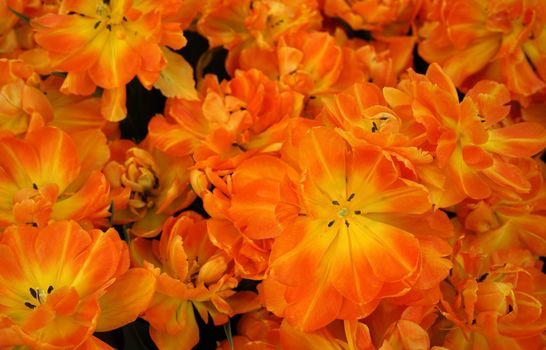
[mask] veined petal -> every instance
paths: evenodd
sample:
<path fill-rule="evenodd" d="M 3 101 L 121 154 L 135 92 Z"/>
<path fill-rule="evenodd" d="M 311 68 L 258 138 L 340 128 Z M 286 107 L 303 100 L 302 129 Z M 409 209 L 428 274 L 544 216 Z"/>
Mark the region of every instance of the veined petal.
<path fill-rule="evenodd" d="M 314 276 L 312 279 L 307 277 L 305 287 L 288 287 L 285 294 L 288 305 L 285 311 L 285 316 L 289 323 L 296 328 L 306 332 L 314 331 L 330 323 L 337 318 L 339 312 L 342 306 L 343 298 L 329 282 L 321 276 Z M 328 276 L 329 272 L 329 267 L 325 267 L 324 271 Z M 326 264 L 331 265 L 336 262 L 331 261 Z"/>
<path fill-rule="evenodd" d="M 392 213 L 415 214 L 421 214 L 430 210 L 432 205 L 430 201 L 428 192 L 425 187 L 412 181 L 400 179 L 388 188 L 371 194 L 364 199 L 361 203 L 363 211 L 367 213 Z"/>
<path fill-rule="evenodd" d="M 353 204 L 355 208 L 359 208 L 367 203 L 369 197 L 379 195 L 393 184 L 398 177 L 398 173 L 392 161 L 386 158 L 382 152 L 378 147 L 365 145 L 359 145 L 352 149 L 351 161 L 348 168 L 348 180 L 347 189 L 348 195 L 355 193 Z"/>
<path fill-rule="evenodd" d="M 40 270 L 41 285 L 49 285 L 55 282 L 55 284 L 68 285 L 80 271 L 81 265 L 73 262 L 88 248 L 91 243 L 91 239 L 88 234 L 84 231 L 73 221 L 59 221 L 49 225 L 39 232 L 34 244 L 34 248 L 36 252 L 36 263 Z"/>
<path fill-rule="evenodd" d="M 359 231 L 357 227 L 352 226 L 348 228 L 344 225 L 340 225 L 338 237 L 333 245 L 333 251 L 328 258 L 336 261 L 332 268 L 332 273 L 328 277 L 332 279 L 330 282 L 340 294 L 358 304 L 368 303 L 374 300 L 380 292 L 383 283 L 375 277 L 371 266 L 365 251 L 367 248 L 362 246 L 360 240 L 355 236 L 366 233 Z"/>
<path fill-rule="evenodd" d="M 546 147 L 546 130 L 539 123 L 523 122 L 506 127 L 495 129 L 489 131 L 489 140 L 484 146 L 488 151 L 512 157 L 529 157 L 534 155 L 542 150 Z"/>
<path fill-rule="evenodd" d="M 93 27 L 97 21 L 96 19 L 77 16 L 72 16 L 52 14 L 47 14 L 32 21 L 32 25 L 38 31 L 35 35 L 35 39 L 39 45 L 49 50 L 47 51 L 68 53 L 72 52 L 87 45 L 94 38 L 97 32 Z"/>
<path fill-rule="evenodd" d="M 277 238 L 272 248 L 270 268 L 272 276 L 284 284 L 291 286 L 299 286 L 306 285 L 309 278 L 310 272 L 314 275 L 322 262 L 336 236 L 336 232 L 328 229 L 326 222 L 322 222 L 302 220 L 287 228 L 283 234 Z"/>
<path fill-rule="evenodd" d="M 128 259 L 128 255 L 121 255 L 120 248 L 117 243 L 121 240 L 115 230 L 111 229 L 104 233 L 98 230 L 91 230 L 90 234 L 93 240 L 92 244 L 89 248 L 87 254 L 80 255 L 76 261 L 80 264 L 80 269 L 74 277 L 71 284 L 76 288 L 82 297 L 102 286 L 106 286 L 113 278 L 115 273 L 118 272 L 118 267 L 120 260 L 124 257 Z M 102 262 L 99 264 L 95 263 L 98 261 Z"/>
<path fill-rule="evenodd" d="M 30 174 L 34 183 L 39 186 L 49 183 L 55 183 L 59 188 L 59 193 L 62 193 L 78 175 L 80 170 L 80 162 L 75 145 L 71 138 L 65 133 L 59 129 L 50 127 L 45 127 L 29 132 L 26 136 L 26 140 L 36 149 L 40 164 L 40 168 L 39 172 Z"/>
<path fill-rule="evenodd" d="M 389 282 L 399 281 L 415 273 L 421 256 L 420 248 L 418 240 L 412 235 L 405 231 L 395 227 L 363 217 L 355 217 L 351 222 L 350 230 L 355 232 L 350 236 L 356 238 L 352 241 L 354 245 L 360 247 L 354 250 L 361 249 L 368 260 L 374 274 L 381 280 Z"/>
<path fill-rule="evenodd" d="M 35 150 L 27 143 L 13 137 L 6 137 L 1 139 L 0 140 L 0 166 L 3 170 L 3 178 L 7 180 L 9 178 L 10 182 L 14 184 L 19 188 L 32 188 L 33 180 L 28 174 L 35 174 L 39 172 L 40 165 L 38 156 Z M 9 198 L 10 202 L 13 198 Z"/>
<path fill-rule="evenodd" d="M 316 127 L 309 130 L 304 137 L 299 146 L 300 162 L 300 167 L 307 171 L 308 175 L 313 179 L 315 185 L 323 192 L 329 195 L 331 199 L 347 197 L 346 188 L 346 168 L 347 146 L 344 140 L 332 130 L 324 127 Z"/>
<path fill-rule="evenodd" d="M 103 46 L 99 57 L 95 64 L 89 70 L 89 74 L 91 78 L 97 85 L 107 89 L 111 89 L 121 87 L 129 82 L 136 75 L 141 63 L 141 58 L 134 50 L 127 41 L 117 38 L 118 33 L 112 31 L 108 31 L 108 36 Z M 120 31 L 125 30 L 117 26 L 112 30 Z"/>

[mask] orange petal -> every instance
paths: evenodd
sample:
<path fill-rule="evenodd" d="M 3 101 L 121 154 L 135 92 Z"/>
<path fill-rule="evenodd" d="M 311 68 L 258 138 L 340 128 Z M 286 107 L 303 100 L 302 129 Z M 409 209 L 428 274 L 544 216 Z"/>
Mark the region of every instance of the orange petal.
<path fill-rule="evenodd" d="M 353 243 L 361 248 L 354 248 L 353 251 L 362 251 L 362 259 L 367 258 L 373 272 L 380 280 L 391 282 L 397 281 L 407 277 L 415 273 L 419 263 L 421 254 L 418 240 L 414 236 L 407 232 L 390 225 L 371 220 L 365 217 L 356 217 L 351 221 L 350 231 L 355 225 L 355 231 Z"/>
<path fill-rule="evenodd" d="M 128 42 L 122 39 L 118 39 L 113 31 L 107 31 L 108 35 L 105 39 L 100 55 L 97 61 L 89 70 L 89 75 L 94 82 L 99 86 L 108 89 L 119 88 L 131 81 L 136 74 L 141 62 L 141 58 L 128 43 Z M 123 30 L 115 26 L 114 30 Z"/>
<path fill-rule="evenodd" d="M 530 157 L 543 150 L 546 146 L 546 130 L 539 123 L 526 122 L 522 122 L 507 127 L 494 129 L 489 132 L 489 139 L 484 148 L 491 152 L 513 157 Z"/>
<path fill-rule="evenodd" d="M 135 320 L 148 306 L 155 291 L 155 284 L 156 280 L 153 273 L 143 268 L 132 268 L 116 280 L 114 284 L 108 288 L 106 292 L 99 300 L 101 311 L 99 319 L 97 323 L 96 331 L 108 331 L 122 326 Z"/>
<path fill-rule="evenodd" d="M 299 146 L 299 151 L 300 167 L 308 173 L 315 185 L 319 187 L 322 192 L 332 196 L 331 200 L 347 197 L 346 188 L 346 168 L 347 146 L 345 141 L 332 130 L 324 127 L 316 127 L 310 129 L 305 135 Z"/>
<path fill-rule="evenodd" d="M 71 138 L 65 133 L 59 129 L 50 127 L 46 127 L 27 133 L 26 140 L 36 149 L 40 162 L 40 171 L 31 175 L 34 181 L 39 187 L 44 184 L 49 183 L 57 184 L 59 188 L 59 194 L 63 192 L 78 175 L 80 170 L 80 162 L 75 145 Z"/>
<path fill-rule="evenodd" d="M 126 117 L 127 113 L 126 104 L 126 89 L 124 85 L 116 88 L 105 89 L 102 96 L 101 101 L 101 113 L 105 119 L 112 122 L 116 122 L 122 120 Z"/>
<path fill-rule="evenodd" d="M 162 51 L 168 65 L 162 70 L 159 79 L 155 82 L 154 86 L 160 90 L 164 96 L 169 97 L 183 98 L 189 100 L 197 100 L 198 98 L 193 77 L 193 70 L 191 66 L 181 55 L 177 54 L 166 48 L 163 48 Z"/>

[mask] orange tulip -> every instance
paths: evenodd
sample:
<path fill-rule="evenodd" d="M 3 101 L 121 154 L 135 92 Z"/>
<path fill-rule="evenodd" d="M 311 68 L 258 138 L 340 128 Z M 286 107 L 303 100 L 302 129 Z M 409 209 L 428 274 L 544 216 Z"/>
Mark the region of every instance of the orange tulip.
<path fill-rule="evenodd" d="M 202 98 L 200 102 L 181 99 L 168 99 L 166 109 L 166 117 L 156 116 L 149 122 L 150 141 L 163 152 L 178 156 L 187 156 L 192 154 L 198 169 L 217 171 L 222 175 L 224 171 L 231 171 L 243 160 L 256 153 L 271 153 L 278 152 L 284 139 L 286 130 L 291 120 L 298 116 L 301 110 L 301 95 L 291 91 L 282 91 L 276 82 L 269 79 L 262 73 L 256 70 L 238 71 L 233 79 L 219 83 L 211 76 L 201 88 Z"/>
<path fill-rule="evenodd" d="M 325 14 L 332 17 L 339 17 L 348 23 L 353 29 L 358 30 L 364 29 L 385 34 L 405 34 L 410 27 L 415 17 L 421 8 L 422 0 L 381 1 L 375 0 L 359 0 L 355 1 L 343 0 L 325 0 L 323 5 Z"/>
<path fill-rule="evenodd" d="M 171 16 L 173 9 L 180 6 L 180 2 L 176 3 L 164 1 L 154 5 L 145 1 L 116 0 L 112 1 L 89 0 L 87 1 L 65 1 L 60 8 L 58 14 L 49 14 L 33 19 L 32 24 L 36 31 L 35 40 L 48 54 L 53 69 L 68 73 L 62 88 L 62 92 L 87 95 L 95 91 L 96 86 L 104 88 L 102 112 L 105 118 L 112 121 L 118 121 L 125 118 L 125 85 L 137 76 L 145 87 L 150 88 L 156 81 L 160 81 L 159 86 L 169 95 L 189 98 L 194 96 L 192 89 L 178 89 L 164 79 L 181 79 L 189 86 L 193 86 L 191 68 L 181 57 L 177 57 L 162 45 L 178 49 L 185 45 L 181 24 L 172 23 L 167 18 L 163 24 L 163 15 Z M 167 68 L 166 74 L 161 77 L 160 73 Z"/>
<path fill-rule="evenodd" d="M 237 325 L 237 335 L 233 336 L 234 349 L 249 350 L 255 349 L 274 350 L 280 348 L 280 344 L 279 331 L 281 319 L 276 317 L 264 309 L 247 313 L 241 317 Z M 226 339 L 218 346 L 217 350 L 231 350 L 230 344 Z"/>
<path fill-rule="evenodd" d="M 315 29 L 319 29 L 321 18 L 317 8 L 317 3 L 313 0 L 306 0 L 295 3 L 287 0 L 231 0 L 229 1 L 210 1 L 198 23 L 198 31 L 207 38 L 211 47 L 222 45 L 229 50 L 226 65 L 228 72 L 233 75 L 236 69 L 245 66 L 244 62 L 259 61 L 265 66 L 271 66 L 267 62 L 275 59 L 274 47 L 280 38 L 286 34 Z"/>
<path fill-rule="evenodd" d="M 284 182 L 281 192 L 285 198 L 277 207 L 277 212 L 282 214 L 283 233 L 274 241 L 270 261 L 270 279 L 284 286 L 284 297 L 287 304 L 283 314 L 291 324 L 305 331 L 312 331 L 324 326 L 336 319 L 354 320 L 369 315 L 381 299 L 389 297 L 398 297 L 408 293 L 419 277 L 423 249 L 410 228 L 397 228 L 397 218 L 413 214 L 422 215 L 432 210 L 428 193 L 424 187 L 414 182 L 402 179 L 391 160 L 384 155 L 380 148 L 364 144 L 350 146 L 333 131 L 323 127 L 309 129 L 298 146 L 298 156 L 301 179 L 296 183 Z M 269 302 L 266 296 L 266 305 L 275 309 L 276 301 Z"/>
<path fill-rule="evenodd" d="M 125 224 L 134 223 L 128 231 L 136 236 L 149 237 L 155 236 L 160 232 L 161 226 L 167 217 L 184 208 L 193 202 L 195 196 L 189 185 L 189 171 L 192 161 L 189 156 L 177 157 L 167 155 L 151 145 L 148 140 L 144 140 L 141 144 L 137 145 L 128 140 L 118 140 L 111 143 L 112 158 L 104 167 L 104 175 L 112 188 L 113 210 L 112 221 L 117 224 Z"/>
<path fill-rule="evenodd" d="M 458 255 L 459 265 L 450 278 L 450 283 L 445 285 L 442 303 L 443 314 L 452 324 L 443 344 L 447 348 L 457 350 L 467 349 L 471 344 L 478 345 L 484 349 L 542 349 L 544 345 L 543 333 L 546 329 L 546 314 L 542 311 L 546 301 L 543 291 L 546 286 L 546 277 L 541 272 L 542 264 L 527 250 L 512 248 L 507 250 L 501 250 L 490 255 L 489 263 L 482 263 L 484 256 L 475 252 L 462 250 Z"/>
<path fill-rule="evenodd" d="M 543 150 L 546 145 L 546 129 L 537 123 L 523 122 L 510 125 L 507 117 L 510 108 L 506 105 L 510 100 L 509 93 L 503 85 L 490 81 L 484 81 L 477 83 L 460 103 L 453 82 L 437 64 L 431 64 L 425 77 L 410 70 L 408 79 L 402 80 L 397 88 L 384 88 L 384 95 L 390 106 L 395 110 L 399 110 L 425 127 L 423 134 L 427 140 L 421 146 L 434 152 L 436 169 L 422 167 L 421 174 L 423 182 L 427 183 L 434 197 L 434 202 L 441 207 L 446 207 L 460 202 L 467 196 L 474 199 L 488 198 L 495 189 L 525 194 L 531 190 L 531 185 L 517 168 L 509 163 L 510 158 L 530 157 Z M 432 183 L 443 178 L 445 182 L 437 184 Z M 430 171 L 437 175 L 426 174 Z M 437 169 L 441 169 L 441 173 L 437 173 Z"/>
<path fill-rule="evenodd" d="M 230 273 L 231 268 L 229 258 L 209 241 L 206 234 L 206 220 L 192 212 L 185 212 L 179 216 L 167 219 L 163 226 L 160 240 L 148 240 L 137 237 L 131 244 L 133 259 L 137 265 L 146 267 L 156 274 L 157 282 L 157 290 L 148 309 L 143 313 L 143 318 L 150 322 L 150 334 L 155 343 L 162 349 L 191 349 L 200 339 L 194 312 L 194 307 L 206 324 L 210 316 L 215 325 L 224 324 L 233 314 L 249 311 L 258 307 L 254 292 L 236 292 L 232 289 L 239 283 Z"/>
<path fill-rule="evenodd" d="M 42 227 L 50 220 L 72 219 L 78 221 L 86 226 L 105 225 L 108 220 L 110 203 L 109 198 L 110 187 L 101 171 L 103 164 L 107 161 L 109 153 L 104 135 L 99 130 L 91 130 L 74 134 L 74 139 L 59 129 L 51 127 L 42 127 L 27 133 L 23 141 L 12 136 L 0 138 L 0 181 L 1 185 L 0 228 L 12 223 L 31 223 Z"/>
<path fill-rule="evenodd" d="M 73 221 L 53 222 L 44 228 L 38 228 L 28 225 L 10 226 L 0 236 L 0 348 L 21 346 L 36 349 L 110 349 L 107 345 L 91 335 L 96 330 L 104 331 L 114 329 L 134 320 L 147 305 L 153 295 L 155 282 L 152 274 L 144 269 L 128 269 L 129 263 L 128 248 L 113 229 L 103 232 L 96 230 L 85 231 Z"/>
<path fill-rule="evenodd" d="M 518 1 L 496 0 L 492 1 L 470 0 L 459 0 L 455 1 L 435 1 L 426 14 L 426 21 L 420 30 L 420 34 L 424 39 L 419 45 L 419 53 L 426 61 L 439 63 L 457 87 L 467 89 L 480 80 L 492 80 L 504 83 L 510 91 L 517 95 L 526 97 L 532 95 L 546 87 L 546 76 L 543 63 L 546 56 L 544 45 L 546 38 L 545 22 L 546 24 L 545 5 L 540 1 Z"/>

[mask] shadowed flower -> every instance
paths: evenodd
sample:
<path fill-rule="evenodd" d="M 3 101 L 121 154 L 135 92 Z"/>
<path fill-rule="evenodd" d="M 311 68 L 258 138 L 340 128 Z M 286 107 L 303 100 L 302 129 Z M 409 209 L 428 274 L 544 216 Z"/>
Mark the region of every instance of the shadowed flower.
<path fill-rule="evenodd" d="M 112 188 L 112 196 L 114 203 L 113 223 L 124 224 L 134 223 L 128 231 L 135 235 L 145 237 L 152 237 L 158 234 L 165 219 L 176 212 L 186 207 L 194 200 L 195 196 L 189 185 L 189 169 L 193 160 L 188 156 L 176 157 L 164 153 L 151 145 L 148 139 L 137 145 L 128 140 L 118 140 L 111 143 L 112 158 L 105 166 L 104 173 Z"/>
<path fill-rule="evenodd" d="M 448 283 L 443 286 L 444 295 L 441 303 L 443 314 L 452 324 L 447 326 L 448 332 L 443 345 L 452 350 L 464 350 L 479 343 L 480 349 L 523 350 L 543 349 L 546 326 L 546 314 L 544 310 L 546 299 L 544 292 L 546 285 L 546 276 L 541 272 L 542 264 L 529 251 L 515 248 L 510 249 L 497 251 L 490 255 L 490 259 L 483 259 L 488 257 L 472 251 L 463 251 L 456 256 L 458 262 Z"/>
<path fill-rule="evenodd" d="M 198 31 L 207 38 L 211 47 L 222 45 L 229 50 L 226 65 L 227 71 L 232 75 L 238 67 L 246 66 L 245 62 L 259 61 L 267 67 L 268 61 L 275 60 L 275 46 L 283 35 L 309 30 L 318 29 L 321 21 L 320 13 L 317 9 L 317 3 L 313 0 L 307 0 L 296 2 L 284 0 L 231 0 L 227 1 L 210 1 L 198 23 Z"/>
<path fill-rule="evenodd" d="M 137 265 L 146 267 L 156 274 L 157 282 L 157 290 L 148 309 L 144 313 L 142 317 L 150 323 L 150 334 L 155 343 L 162 349 L 191 349 L 199 340 L 199 333 L 194 312 L 194 308 L 206 324 L 210 316 L 215 325 L 223 324 L 234 314 L 249 311 L 258 307 L 256 296 L 253 292 L 237 292 L 233 290 L 239 282 L 231 275 L 231 269 L 229 258 L 209 241 L 206 232 L 206 220 L 194 212 L 185 212 L 179 216 L 167 219 L 163 226 L 160 240 L 135 239 L 130 245 L 133 259 Z"/>
<path fill-rule="evenodd" d="M 543 46 L 546 41 L 546 10 L 544 2 L 536 0 L 529 1 L 493 0 L 443 0 L 432 2 L 432 6 L 427 7 L 426 20 L 419 33 L 424 39 L 419 45 L 419 53 L 426 61 L 439 63 L 456 86 L 466 90 L 480 80 L 494 80 L 505 84 L 511 92 L 521 96 L 529 96 L 546 87 L 546 72 L 544 66 L 546 51 Z"/>

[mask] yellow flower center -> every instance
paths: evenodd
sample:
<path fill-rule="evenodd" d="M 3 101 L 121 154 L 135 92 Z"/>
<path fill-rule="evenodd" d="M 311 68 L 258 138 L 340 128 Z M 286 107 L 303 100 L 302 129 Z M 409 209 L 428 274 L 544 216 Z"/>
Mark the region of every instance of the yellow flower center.
<path fill-rule="evenodd" d="M 47 297 L 47 296 L 53 292 L 54 288 L 54 287 L 50 285 L 46 290 L 39 288 L 33 289 L 35 288 L 29 288 L 29 292 L 32 298 L 33 298 L 33 302 L 25 302 L 24 305 L 31 310 L 35 308 L 37 305 L 46 303 Z"/>
<path fill-rule="evenodd" d="M 328 227 L 332 227 L 338 219 L 342 219 L 345 225 L 348 227 L 350 226 L 350 219 L 352 215 L 361 215 L 363 211 L 359 210 L 353 210 L 352 208 L 351 201 L 354 199 L 355 195 L 354 193 L 347 197 L 343 204 L 337 200 L 333 200 L 331 203 L 336 210 L 336 215 L 333 220 L 328 222 Z"/>

